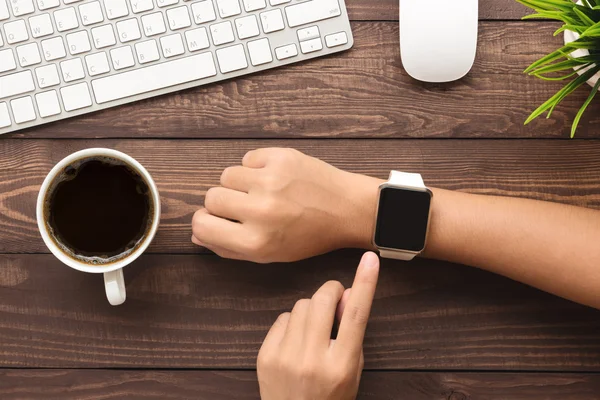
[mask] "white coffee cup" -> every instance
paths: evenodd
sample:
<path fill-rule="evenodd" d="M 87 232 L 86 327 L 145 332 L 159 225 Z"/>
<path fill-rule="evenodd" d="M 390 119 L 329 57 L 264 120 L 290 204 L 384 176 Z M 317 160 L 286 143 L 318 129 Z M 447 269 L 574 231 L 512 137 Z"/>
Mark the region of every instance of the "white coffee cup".
<path fill-rule="evenodd" d="M 99 148 L 92 148 L 73 153 L 62 160 L 53 168 L 45 179 L 39 193 L 36 206 L 38 228 L 47 247 L 59 260 L 68 266 L 80 271 L 92 273 L 103 273 L 107 298 L 111 305 L 119 305 L 124 303 L 126 298 L 126 291 L 123 273 L 123 269 L 139 257 L 147 248 L 152 241 L 158 228 L 160 217 L 160 199 L 157 187 L 150 174 L 141 164 L 131 157 L 121 152 L 115 150 Z M 118 160 L 124 163 L 140 175 L 148 186 L 154 203 L 151 225 L 139 244 L 130 254 L 113 262 L 102 265 L 91 265 L 75 258 L 59 247 L 48 231 L 45 216 L 45 202 L 55 178 L 68 166 L 79 160 L 95 157 L 106 157 Z"/>

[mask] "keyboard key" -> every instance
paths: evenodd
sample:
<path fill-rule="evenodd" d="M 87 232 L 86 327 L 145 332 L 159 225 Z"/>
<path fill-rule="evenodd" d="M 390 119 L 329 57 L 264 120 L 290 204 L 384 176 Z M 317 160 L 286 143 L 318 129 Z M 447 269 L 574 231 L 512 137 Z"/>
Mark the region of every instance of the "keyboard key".
<path fill-rule="evenodd" d="M 36 119 L 36 116 L 34 108 L 33 102 L 30 96 L 27 96 L 12 100 L 11 100 L 10 104 L 15 121 L 18 124 L 28 122 Z"/>
<path fill-rule="evenodd" d="M 106 47 L 116 45 L 116 40 L 112 25 L 104 25 L 99 27 L 91 29 L 91 31 L 95 47 L 98 49 L 101 49 Z"/>
<path fill-rule="evenodd" d="M 112 60 L 113 66 L 115 70 L 119 70 L 131 67 L 136 64 L 135 63 L 132 50 L 130 46 L 124 46 L 119 48 L 111 50 L 110 53 Z"/>
<path fill-rule="evenodd" d="M 250 58 L 252 65 L 255 66 L 261 65 L 269 63 L 273 61 L 269 40 L 266 38 L 253 41 L 247 43 Z"/>
<path fill-rule="evenodd" d="M 264 0 L 242 0 L 245 8 L 246 12 L 250 12 L 265 8 L 266 8 L 266 1 Z"/>
<path fill-rule="evenodd" d="M 279 60 L 283 60 L 289 58 L 297 56 L 298 54 L 297 46 L 294 44 L 290 44 L 288 45 L 279 47 L 275 49 L 275 51 L 276 55 Z"/>
<path fill-rule="evenodd" d="M 210 30 L 213 42 L 216 46 L 235 41 L 235 39 L 231 23 L 230 21 L 226 21 L 221 23 L 215 24 L 210 26 Z"/>
<path fill-rule="evenodd" d="M 16 17 L 32 13 L 35 11 L 33 0 L 9 0 L 12 7 L 13 15 Z"/>
<path fill-rule="evenodd" d="M 44 10 L 57 7 L 61 4 L 59 0 L 37 0 L 37 5 L 40 10 Z M 2 0 L 0 0 L 1 4 Z"/>
<path fill-rule="evenodd" d="M 7 0 L 0 0 L 0 20 L 4 20 L 9 18 L 10 16 L 10 14 L 8 10 Z"/>
<path fill-rule="evenodd" d="M 62 72 L 63 79 L 65 82 L 69 82 L 84 78 L 85 75 L 81 59 L 76 58 L 70 60 L 64 61 L 60 63 L 60 67 Z"/>
<path fill-rule="evenodd" d="M 30 70 L 24 71 L 8 75 L 0 76 L 0 99 L 1 99 L 29 92 L 30 91 L 35 90 L 35 86 L 32 74 Z"/>
<path fill-rule="evenodd" d="M 35 95 L 35 97 L 38 108 L 39 113 L 42 118 L 60 114 L 61 110 L 57 94 L 55 90 L 51 90 L 49 91 L 40 93 Z"/>
<path fill-rule="evenodd" d="M 29 22 L 31 33 L 34 38 L 38 38 L 46 36 L 54 33 L 54 31 L 50 15 L 46 13 L 47 14 L 43 14 L 29 18 Z"/>
<path fill-rule="evenodd" d="M 151 10 L 155 7 L 152 0 L 130 0 L 130 4 L 131 8 L 134 13 L 139 13 Z"/>
<path fill-rule="evenodd" d="M 3 103 L 0 103 L 0 128 L 4 128 L 9 126 L 12 125 L 9 113 L 7 104 L 5 102 L 1 102 Z"/>
<path fill-rule="evenodd" d="M 271 6 L 275 6 L 291 2 L 291 0 L 269 0 L 271 5 Z"/>
<path fill-rule="evenodd" d="M 90 94 L 87 83 L 83 82 L 78 84 L 66 87 L 60 89 L 61 96 L 63 101 L 64 107 L 66 111 L 71 111 L 91 106 L 92 102 Z"/>
<path fill-rule="evenodd" d="M 7 49 L 3 50 L 0 50 L 0 73 L 8 71 L 16 68 L 16 62 L 14 58 L 12 49 Z"/>
<path fill-rule="evenodd" d="M 57 68 L 55 64 L 48 64 L 50 65 L 43 66 L 35 69 L 36 79 L 37 77 L 38 86 L 43 89 L 44 88 L 49 87 L 60 84 L 60 80 Z"/>
<path fill-rule="evenodd" d="M 82 0 L 63 0 L 65 4 L 69 4 L 74 3 L 81 1 L 84 1 Z"/>
<path fill-rule="evenodd" d="M 162 12 L 158 12 L 152 14 L 146 15 L 141 18 L 144 31 L 145 35 L 149 37 L 160 34 L 166 32 L 166 28 Z"/>
<path fill-rule="evenodd" d="M 91 50 L 91 46 L 88 35 L 87 31 L 80 31 L 75 33 L 66 35 L 67 42 L 69 50 L 71 55 L 75 55 L 90 51 Z"/>
<path fill-rule="evenodd" d="M 265 33 L 269 33 L 285 29 L 285 26 L 282 14 L 279 9 L 268 11 L 260 14 L 260 18 L 262 23 L 263 30 Z"/>
<path fill-rule="evenodd" d="M 171 30 L 176 30 L 189 27 L 191 26 L 191 21 L 188 10 L 188 6 L 182 6 L 184 7 L 179 7 L 167 10 L 167 18 Z"/>
<path fill-rule="evenodd" d="M 4 43 L 3 42 L 2 36 L 0 33 L 0 47 L 2 47 Z"/>
<path fill-rule="evenodd" d="M 126 16 L 129 14 L 128 8 L 125 0 L 104 0 L 104 4 L 106 12 L 107 18 L 110 20 Z"/>
<path fill-rule="evenodd" d="M 157 45 L 155 40 L 149 40 L 144 42 L 138 43 L 135 46 L 137 56 L 140 64 L 144 64 L 155 61 L 159 60 L 160 56 Z"/>
<path fill-rule="evenodd" d="M 320 37 L 319 29 L 318 26 L 313 26 L 311 27 L 303 28 L 297 31 L 298 40 L 301 42 L 302 41 L 308 40 Z"/>
<path fill-rule="evenodd" d="M 226 48 L 220 49 L 216 51 L 219 67 L 222 73 L 227 73 L 247 68 L 248 66 L 243 44 L 240 44 L 232 46 Z"/>
<path fill-rule="evenodd" d="M 119 38 L 122 43 L 126 43 L 141 38 L 141 34 L 137 18 L 133 18 L 124 21 L 118 22 L 116 25 Z"/>
<path fill-rule="evenodd" d="M 338 33 L 332 34 L 325 37 L 326 45 L 330 48 L 343 45 L 348 43 L 348 38 L 346 32 L 340 32 Z"/>
<path fill-rule="evenodd" d="M 305 54 L 317 51 L 322 50 L 323 46 L 320 38 L 315 38 L 317 39 L 313 39 L 306 41 L 300 42 L 301 51 Z"/>
<path fill-rule="evenodd" d="M 41 63 L 41 58 L 38 47 L 37 43 L 31 43 L 26 45 L 20 46 L 16 48 L 17 53 L 17 57 L 21 66 L 21 67 L 25 67 Z"/>
<path fill-rule="evenodd" d="M 243 39 L 249 38 L 260 35 L 260 32 L 257 20 L 254 14 L 246 17 L 240 18 L 235 20 L 235 24 L 239 39 Z"/>
<path fill-rule="evenodd" d="M 238 0 L 216 0 L 218 10 L 221 18 L 225 18 L 241 14 L 241 10 L 240 5 Z"/>
<path fill-rule="evenodd" d="M 165 7 L 179 3 L 178 2 L 178 0 L 157 0 L 157 3 L 159 7 Z"/>
<path fill-rule="evenodd" d="M 73 7 L 60 10 L 54 12 L 54 17 L 58 31 L 61 32 L 77 28 L 79 26 L 75 10 Z"/>
<path fill-rule="evenodd" d="M 109 72 L 110 70 L 109 64 L 107 56 L 105 52 L 96 53 L 91 55 L 86 56 L 85 59 L 86 64 L 88 73 L 91 76 L 96 76 L 105 73 Z"/>
<path fill-rule="evenodd" d="M 24 20 L 17 20 L 17 21 L 5 23 L 4 28 L 6 39 L 9 44 L 13 44 L 21 42 L 30 38 L 27 32 L 27 28 Z"/>
<path fill-rule="evenodd" d="M 292 28 L 302 25 L 336 17 L 341 15 L 341 9 L 338 0 L 313 0 L 286 7 L 285 10 L 289 26 Z"/>
<path fill-rule="evenodd" d="M 104 21 L 104 19 L 99 1 L 94 1 L 92 2 L 83 4 L 79 6 L 79 11 L 83 25 L 87 26 Z"/>
<path fill-rule="evenodd" d="M 160 38 L 160 41 L 164 57 L 167 58 L 183 54 L 185 51 L 182 39 L 180 34 L 175 34 Z"/>
<path fill-rule="evenodd" d="M 203 53 L 127 72 L 98 79 L 92 81 L 92 87 L 96 100 L 99 104 L 164 88 L 217 75 L 212 52 Z"/>
<path fill-rule="evenodd" d="M 41 42 L 43 54 L 46 61 L 50 61 L 65 57 L 66 56 L 66 52 L 63 40 L 61 37 L 56 37 L 51 39 L 45 40 Z"/>
<path fill-rule="evenodd" d="M 207 33 L 206 28 L 202 27 L 185 32 L 185 35 L 189 51 L 192 52 L 207 48 L 211 45 L 210 44 Z"/>
<path fill-rule="evenodd" d="M 198 2 L 192 4 L 192 13 L 196 24 L 200 24 L 216 20 L 216 16 L 212 1 L 210 0 L 206 0 Z"/>

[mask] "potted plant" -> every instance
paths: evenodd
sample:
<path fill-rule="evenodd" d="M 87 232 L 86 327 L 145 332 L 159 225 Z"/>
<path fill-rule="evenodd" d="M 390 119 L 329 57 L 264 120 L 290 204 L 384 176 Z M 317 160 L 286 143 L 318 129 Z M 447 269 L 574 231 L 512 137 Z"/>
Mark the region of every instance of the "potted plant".
<path fill-rule="evenodd" d="M 577 4 L 570 0 L 516 0 L 522 4 L 533 9 L 537 13 L 524 17 L 524 19 L 542 18 L 561 21 L 563 25 L 555 32 L 555 36 L 562 33 L 565 37 L 565 45 L 559 49 L 535 62 L 524 71 L 530 75 L 549 81 L 567 81 L 564 87 L 532 113 L 525 123 L 525 125 L 547 111 L 548 119 L 557 105 L 566 97 L 587 82 L 593 89 L 574 119 L 571 130 L 571 137 L 574 136 L 581 117 L 600 89 L 600 0 L 580 0 Z"/>

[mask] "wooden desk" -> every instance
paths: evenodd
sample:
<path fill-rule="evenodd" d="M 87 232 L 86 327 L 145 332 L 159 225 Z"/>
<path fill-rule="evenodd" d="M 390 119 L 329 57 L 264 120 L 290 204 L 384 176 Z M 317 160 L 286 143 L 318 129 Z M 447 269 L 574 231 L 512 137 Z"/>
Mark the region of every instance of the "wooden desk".
<path fill-rule="evenodd" d="M 460 82 L 444 85 L 421 84 L 410 79 L 401 67 L 398 42 L 397 0 L 347 0 L 356 40 L 355 49 L 340 55 L 149 100 L 0 138 L 0 399 L 258 399 L 254 362 L 264 335 L 278 314 L 291 308 L 297 299 L 311 295 L 325 280 L 337 279 L 349 286 L 361 252 L 343 251 L 293 265 L 260 265 L 222 260 L 190 244 L 190 218 L 226 166 L 237 164 L 247 150 L 268 146 L 290 146 L 352 171 L 383 177 L 393 168 L 421 172 L 431 186 L 472 192 L 529 197 L 600 209 L 600 101 L 588 110 L 575 140 L 568 140 L 570 123 L 587 94 L 583 89 L 563 102 L 550 120 L 541 119 L 524 128 L 527 115 L 561 86 L 525 76 L 521 71 L 532 61 L 558 47 L 561 39 L 552 37 L 557 23 L 517 20 L 526 12 L 512 0 L 481 0 L 480 48 L 472 74 Z M 365 345 L 366 369 L 359 399 L 591 399 L 600 397 L 600 313 L 477 269 L 422 259 L 410 265 L 385 260 Z M 42 179 L 56 162 L 75 150 L 98 146 L 119 149 L 138 159 L 152 173 L 161 190 L 163 213 L 160 230 L 148 254 L 126 269 L 128 301 L 115 309 L 106 302 L 100 276 L 80 273 L 63 266 L 47 252 L 35 224 L 35 201 Z"/>

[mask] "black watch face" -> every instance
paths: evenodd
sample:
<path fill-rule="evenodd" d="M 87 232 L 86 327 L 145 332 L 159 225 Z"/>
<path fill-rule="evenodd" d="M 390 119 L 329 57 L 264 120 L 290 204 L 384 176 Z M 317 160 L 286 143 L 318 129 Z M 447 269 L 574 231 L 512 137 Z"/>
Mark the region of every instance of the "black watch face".
<path fill-rule="evenodd" d="M 417 252 L 421 252 L 425 246 L 431 199 L 432 195 L 429 191 L 425 192 L 394 188 L 382 188 L 380 196 L 375 236 L 375 245 L 380 247 Z"/>

